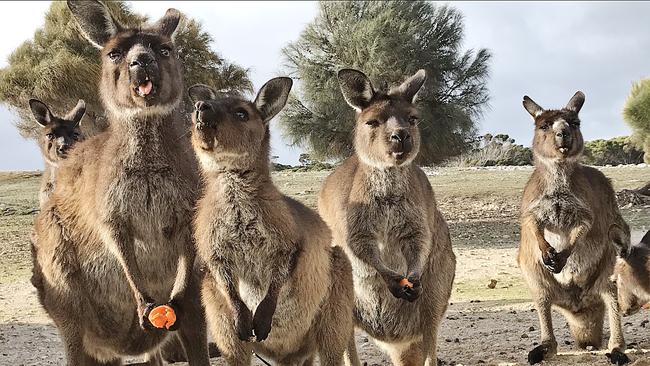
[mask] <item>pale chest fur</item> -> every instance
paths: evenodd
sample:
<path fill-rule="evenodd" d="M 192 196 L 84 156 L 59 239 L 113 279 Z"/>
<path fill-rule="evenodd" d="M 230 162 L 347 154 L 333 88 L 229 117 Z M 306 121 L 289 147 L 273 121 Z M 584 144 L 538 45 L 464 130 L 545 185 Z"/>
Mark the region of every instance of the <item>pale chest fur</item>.
<path fill-rule="evenodd" d="M 543 226 L 552 230 L 562 233 L 568 233 L 571 229 L 576 227 L 592 216 L 590 208 L 584 197 L 579 196 L 571 186 L 569 173 L 555 171 L 551 173 L 546 182 L 544 189 L 539 197 L 530 204 L 529 209 Z M 563 234 L 558 237 L 550 238 L 555 241 L 562 241 Z"/>

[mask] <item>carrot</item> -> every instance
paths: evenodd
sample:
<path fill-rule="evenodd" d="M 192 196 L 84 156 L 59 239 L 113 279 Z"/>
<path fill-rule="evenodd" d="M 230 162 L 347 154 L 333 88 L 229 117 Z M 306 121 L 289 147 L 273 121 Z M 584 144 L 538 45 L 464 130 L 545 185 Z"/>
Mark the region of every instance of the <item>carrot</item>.
<path fill-rule="evenodd" d="M 173 326 L 176 321 L 176 315 L 174 311 L 170 306 L 166 305 L 160 305 L 150 311 L 148 318 L 152 325 L 153 325 L 157 328 L 162 328 L 164 327 L 168 329 Z"/>
<path fill-rule="evenodd" d="M 400 286 L 404 287 L 413 288 L 413 284 L 406 278 L 404 278 L 399 282 Z"/>

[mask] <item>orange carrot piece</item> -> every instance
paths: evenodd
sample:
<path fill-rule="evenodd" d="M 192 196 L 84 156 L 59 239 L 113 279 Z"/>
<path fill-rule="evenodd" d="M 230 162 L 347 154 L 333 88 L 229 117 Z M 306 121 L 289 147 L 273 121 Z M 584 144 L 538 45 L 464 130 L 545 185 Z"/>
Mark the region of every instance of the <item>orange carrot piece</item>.
<path fill-rule="evenodd" d="M 400 286 L 404 287 L 413 288 L 413 284 L 406 278 L 404 278 L 399 282 Z"/>
<path fill-rule="evenodd" d="M 153 325 L 157 328 L 164 328 L 169 329 L 176 321 L 176 315 L 174 311 L 170 306 L 166 305 L 161 305 L 151 310 L 149 314 L 148 318 L 152 325 Z"/>

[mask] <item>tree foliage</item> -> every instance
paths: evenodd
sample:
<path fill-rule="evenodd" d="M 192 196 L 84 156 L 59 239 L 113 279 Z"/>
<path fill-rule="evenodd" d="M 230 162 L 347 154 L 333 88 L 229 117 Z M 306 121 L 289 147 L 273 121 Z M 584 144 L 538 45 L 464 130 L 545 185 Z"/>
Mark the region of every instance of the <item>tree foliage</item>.
<path fill-rule="evenodd" d="M 371 77 L 375 87 L 398 84 L 421 68 L 427 70 L 427 80 L 418 98 L 424 117 L 421 122 L 422 144 L 420 163 L 429 164 L 460 153 L 466 149 L 467 143 L 475 134 L 476 121 L 486 107 L 489 98 L 486 84 L 490 52 L 485 49 L 464 51 L 460 48 L 463 37 L 463 19 L 461 13 L 453 7 L 422 1 L 402 1 L 380 2 L 353 1 L 349 2 L 320 2 L 320 13 L 304 30 L 298 40 L 286 46 L 283 50 L 288 71 L 300 80 L 301 92 L 298 97 L 291 98 L 280 121 L 286 135 L 294 145 L 304 146 L 316 157 L 322 159 L 344 158 L 352 153 L 352 134 L 354 126 L 354 112 L 343 100 L 336 77 L 338 70 L 347 67 L 359 69 Z"/>
<path fill-rule="evenodd" d="M 633 141 L 642 146 L 645 153 L 644 159 L 646 163 L 650 163 L 650 79 L 646 79 L 633 84 L 631 91 L 626 101 L 623 113 L 624 118 L 633 130 Z"/>
<path fill-rule="evenodd" d="M 78 99 L 85 99 L 87 106 L 87 115 L 82 122 L 84 132 L 93 133 L 105 127 L 105 113 L 98 96 L 98 88 L 101 66 L 98 50 L 82 37 L 72 16 L 64 1 L 54 1 L 46 14 L 43 27 L 36 31 L 32 40 L 25 41 L 9 56 L 8 66 L 0 71 L 0 100 L 10 107 L 18 116 L 16 124 L 22 136 L 33 139 L 38 128 L 33 121 L 27 103 L 29 98 L 37 98 L 50 105 L 55 113 L 63 114 L 76 104 Z M 211 36 L 203 30 L 200 23 L 193 19 L 183 17 L 175 36 L 178 54 L 184 67 L 185 83 L 189 85 L 199 82 L 211 85 L 218 89 L 231 89 L 240 92 L 248 92 L 252 90 L 252 85 L 248 77 L 248 70 L 227 62 L 210 48 Z M 115 19 L 122 24 L 128 26 L 138 26 L 147 21 L 146 17 L 134 13 L 124 1 L 111 1 L 106 3 Z"/>
<path fill-rule="evenodd" d="M 601 139 L 585 142 L 584 162 L 591 165 L 610 165 L 633 164 L 642 163 L 644 152 L 633 143 L 630 137 L 618 137 L 607 140 Z"/>

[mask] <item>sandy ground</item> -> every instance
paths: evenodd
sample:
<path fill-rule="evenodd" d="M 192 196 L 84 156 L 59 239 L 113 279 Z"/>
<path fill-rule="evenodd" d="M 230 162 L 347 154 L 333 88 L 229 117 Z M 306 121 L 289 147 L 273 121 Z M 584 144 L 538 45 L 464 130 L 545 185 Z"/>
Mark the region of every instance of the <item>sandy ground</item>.
<path fill-rule="evenodd" d="M 493 300 L 453 302 L 443 322 L 439 342 L 439 358 L 443 361 L 442 365 L 526 365 L 526 355 L 539 341 L 539 327 L 536 312 L 529 301 L 512 299 L 510 304 Z M 28 281 L 11 284 L 0 284 L 0 365 L 64 365 L 64 354 L 56 329 L 39 305 L 33 289 Z M 469 279 L 475 276 L 478 268 L 498 268 L 504 277 L 506 272 L 516 271 L 513 261 L 514 249 L 500 249 L 490 253 L 473 250 L 458 250 L 459 265 L 458 278 Z M 629 346 L 628 355 L 639 365 L 650 365 L 650 311 L 646 310 L 633 316 L 624 318 L 624 328 L 626 340 Z M 574 346 L 563 318 L 556 313 L 554 321 L 560 353 L 554 361 L 543 363 L 547 365 L 608 365 L 604 352 L 590 352 L 577 350 Z M 390 365 L 390 361 L 365 334 L 359 332 L 357 336 L 358 350 L 361 360 L 369 365 Z M 500 281 L 495 289 L 491 297 L 512 297 L 506 293 L 512 289 L 507 283 L 500 287 Z M 226 365 L 221 359 L 213 359 L 213 365 Z M 489 276 L 484 278 L 487 286 Z M 256 360 L 255 365 L 264 365 Z M 608 341 L 604 337 L 603 345 Z"/>
<path fill-rule="evenodd" d="M 526 365 L 526 355 L 539 341 L 539 323 L 514 260 L 518 237 L 517 216 L 518 196 L 530 170 L 522 169 L 500 170 L 433 170 L 431 180 L 437 193 L 441 208 L 448 219 L 458 262 L 455 285 L 449 309 L 442 324 L 439 339 L 439 356 L 442 365 Z M 54 326 L 39 305 L 29 279 L 31 268 L 27 238 L 35 212 L 35 194 L 39 176 L 35 174 L 0 174 L 0 365 L 65 365 L 62 346 Z M 646 310 L 624 319 L 624 329 L 629 355 L 636 365 L 650 365 L 650 311 Z M 554 321 L 560 354 L 554 360 L 544 365 L 608 365 L 603 351 L 580 351 L 574 346 L 563 318 L 556 313 Z M 282 190 L 313 207 L 320 182 L 327 172 L 299 174 L 275 174 L 274 178 Z M 357 340 L 360 359 L 369 365 L 389 365 L 390 361 L 364 333 L 358 333 Z M 638 187 L 641 181 L 650 179 L 650 169 L 639 170 L 608 170 L 617 189 Z M 637 237 L 650 228 L 650 207 L 623 210 Z M 213 366 L 226 364 L 220 359 L 213 359 Z M 486 287 L 492 280 L 498 281 L 494 289 Z M 607 342 L 607 326 L 602 344 Z M 255 359 L 255 365 L 264 365 Z M 477 180 L 485 183 L 477 186 Z"/>

